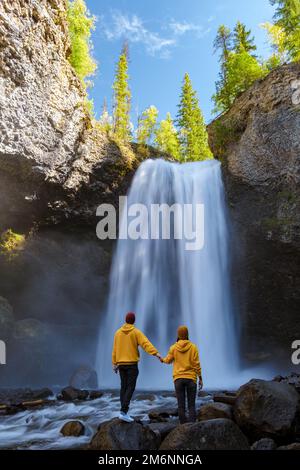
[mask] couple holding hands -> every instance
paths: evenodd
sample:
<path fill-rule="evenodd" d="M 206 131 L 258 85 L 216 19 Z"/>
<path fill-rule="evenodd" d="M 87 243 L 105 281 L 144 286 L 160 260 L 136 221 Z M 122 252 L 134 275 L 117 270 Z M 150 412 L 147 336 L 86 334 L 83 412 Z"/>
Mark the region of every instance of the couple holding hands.
<path fill-rule="evenodd" d="M 124 325 L 115 333 L 112 355 L 112 362 L 114 371 L 120 374 L 121 386 L 120 394 L 121 408 L 119 419 L 126 422 L 132 422 L 135 420 L 128 413 L 130 402 L 135 389 L 138 375 L 139 346 L 143 348 L 145 352 L 158 358 L 162 363 L 169 364 L 173 363 L 173 376 L 176 395 L 178 403 L 178 412 L 180 423 L 193 422 L 196 420 L 196 410 L 195 406 L 197 390 L 197 378 L 199 378 L 199 388 L 202 389 L 203 385 L 199 355 L 196 345 L 189 341 L 187 326 L 179 326 L 177 333 L 177 342 L 171 346 L 166 357 L 163 359 L 157 350 L 143 333 L 134 326 L 135 320 L 135 313 L 129 312 L 126 316 Z M 189 415 L 187 420 L 185 412 L 186 396 L 187 398 Z"/>

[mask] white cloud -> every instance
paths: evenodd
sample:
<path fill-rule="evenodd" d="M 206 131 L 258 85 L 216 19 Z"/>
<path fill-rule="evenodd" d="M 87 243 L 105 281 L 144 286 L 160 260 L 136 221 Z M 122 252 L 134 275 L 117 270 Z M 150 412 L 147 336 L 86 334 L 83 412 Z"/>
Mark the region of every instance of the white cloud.
<path fill-rule="evenodd" d="M 142 20 L 136 15 L 128 16 L 118 11 L 112 12 L 112 22 L 109 26 L 104 25 L 103 30 L 108 40 L 114 40 L 123 38 L 131 42 L 143 44 L 149 54 L 153 56 L 157 54 L 162 58 L 168 58 L 170 54 L 170 48 L 176 44 L 176 38 L 170 38 L 162 37 L 159 33 L 148 30 Z"/>
<path fill-rule="evenodd" d="M 169 27 L 173 33 L 177 36 L 181 36 L 189 32 L 193 32 L 194 33 L 199 37 L 203 37 L 210 32 L 210 28 L 205 28 L 201 25 L 200 25 L 193 23 L 189 23 L 185 21 L 183 22 L 172 20 L 169 25 Z"/>

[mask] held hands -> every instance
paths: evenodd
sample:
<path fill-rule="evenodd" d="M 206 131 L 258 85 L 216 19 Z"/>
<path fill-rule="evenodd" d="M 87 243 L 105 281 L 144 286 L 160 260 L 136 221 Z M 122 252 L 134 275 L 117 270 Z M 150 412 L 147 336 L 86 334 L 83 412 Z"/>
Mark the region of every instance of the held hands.
<path fill-rule="evenodd" d="M 159 360 L 162 364 L 163 363 L 163 359 L 159 353 L 157 353 L 156 356 Z"/>

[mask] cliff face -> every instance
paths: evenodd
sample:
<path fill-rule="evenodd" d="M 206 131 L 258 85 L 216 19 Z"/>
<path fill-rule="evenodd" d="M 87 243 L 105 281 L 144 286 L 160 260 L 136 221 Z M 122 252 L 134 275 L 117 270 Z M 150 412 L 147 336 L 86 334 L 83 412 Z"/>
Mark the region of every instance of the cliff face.
<path fill-rule="evenodd" d="M 106 200 L 113 201 L 119 190 L 125 192 L 127 183 L 126 177 L 134 166 L 135 154 L 129 149 L 123 149 L 100 131 L 87 113 L 85 102 L 85 93 L 80 82 L 68 61 L 70 50 L 66 18 L 66 0 L 2 0 L 0 6 L 0 117 L 1 127 L 0 150 L 0 196 L 2 203 L 0 218 L 0 228 L 30 226 L 33 220 L 49 217 L 54 221 L 67 217 L 83 218 L 85 222 L 91 222 L 97 205 Z"/>
<path fill-rule="evenodd" d="M 256 83 L 245 93 L 237 99 L 229 112 L 217 119 L 208 126 L 209 140 L 214 155 L 222 161 L 224 178 L 236 237 L 234 246 L 235 258 L 234 280 L 236 291 L 241 293 L 239 300 L 239 309 L 243 312 L 244 334 L 244 345 L 249 357 L 266 356 L 274 349 L 282 345 L 285 356 L 289 359 L 292 341 L 300 338 L 300 319 L 299 315 L 300 301 L 300 186 L 300 63 L 283 66 L 269 74 L 265 79 Z"/>

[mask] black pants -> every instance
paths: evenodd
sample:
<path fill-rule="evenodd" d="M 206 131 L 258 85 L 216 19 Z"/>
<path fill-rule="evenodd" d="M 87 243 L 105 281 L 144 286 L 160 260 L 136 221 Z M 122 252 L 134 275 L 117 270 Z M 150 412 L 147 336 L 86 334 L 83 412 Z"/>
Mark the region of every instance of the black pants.
<path fill-rule="evenodd" d="M 121 404 L 121 411 L 127 414 L 129 407 L 130 401 L 135 390 L 137 378 L 139 373 L 137 364 L 133 364 L 131 365 L 120 365 L 118 369 L 119 371 L 121 382 L 120 398 Z"/>
<path fill-rule="evenodd" d="M 178 404 L 178 412 L 180 423 L 182 424 L 186 422 L 196 422 L 196 409 L 195 404 L 196 400 L 197 384 L 191 379 L 175 379 L 175 388 Z M 186 419 L 185 411 L 186 407 L 186 395 L 187 397 L 189 416 L 189 420 Z"/>

